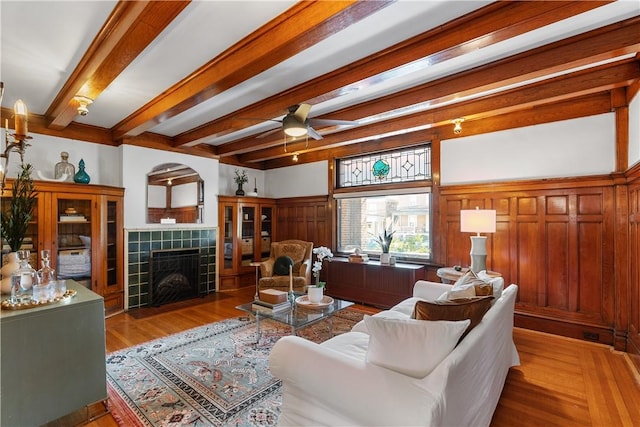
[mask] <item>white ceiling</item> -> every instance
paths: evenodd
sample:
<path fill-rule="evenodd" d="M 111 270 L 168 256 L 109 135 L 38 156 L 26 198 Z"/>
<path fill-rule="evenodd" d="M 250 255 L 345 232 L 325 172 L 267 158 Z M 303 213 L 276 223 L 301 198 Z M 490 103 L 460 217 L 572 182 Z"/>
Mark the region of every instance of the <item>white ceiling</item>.
<path fill-rule="evenodd" d="M 180 14 L 100 95 L 89 108 L 91 113 L 85 117 L 77 116 L 74 122 L 111 128 L 166 90 L 295 4 L 291 1 L 192 1 Z M 173 137 L 287 89 L 368 56 L 491 3 L 487 1 L 399 1 L 386 7 L 252 78 L 152 127 L 150 132 Z M 3 107 L 10 107 L 16 99 L 23 98 L 32 113 L 44 114 L 73 71 L 116 4 L 112 1 L 2 1 L 0 5 L 1 36 L 0 51 L 0 79 L 6 84 Z M 577 34 L 640 14 L 640 1 L 622 0 L 480 49 L 471 41 L 464 46 L 465 53 L 433 65 L 425 61 L 417 61 L 397 68 L 394 78 L 374 83 L 354 83 L 339 96 L 314 105 L 311 116 L 317 116 L 403 89 L 467 70 Z M 228 135 L 206 139 L 206 144 L 217 145 L 276 127 L 277 123 L 267 121 Z M 428 103 L 409 110 L 432 108 Z"/>

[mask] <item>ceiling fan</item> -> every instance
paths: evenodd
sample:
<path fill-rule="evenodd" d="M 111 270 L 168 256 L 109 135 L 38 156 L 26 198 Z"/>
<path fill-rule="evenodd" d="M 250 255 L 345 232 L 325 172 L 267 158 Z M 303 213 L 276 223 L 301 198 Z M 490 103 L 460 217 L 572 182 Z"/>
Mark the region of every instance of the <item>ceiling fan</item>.
<path fill-rule="evenodd" d="M 327 126 L 350 125 L 358 124 L 358 122 L 354 121 L 307 118 L 311 108 L 310 104 L 303 104 L 288 106 L 288 114 L 284 116 L 281 120 L 269 119 L 269 120 L 282 123 L 282 129 L 286 135 L 293 137 L 298 137 L 308 135 L 314 139 L 319 140 L 323 138 L 312 126 Z M 258 135 L 257 138 L 262 138 L 280 130 L 279 127 Z"/>

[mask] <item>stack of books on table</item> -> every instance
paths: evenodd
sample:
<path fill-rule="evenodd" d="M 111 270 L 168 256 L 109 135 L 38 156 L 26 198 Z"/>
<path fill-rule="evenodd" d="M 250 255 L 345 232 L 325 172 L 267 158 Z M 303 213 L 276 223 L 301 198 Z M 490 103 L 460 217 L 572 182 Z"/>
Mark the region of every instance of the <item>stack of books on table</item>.
<path fill-rule="evenodd" d="M 274 289 L 267 289 L 259 291 L 259 299 L 254 301 L 252 307 L 255 310 L 270 313 L 275 313 L 288 310 L 291 306 L 287 299 L 287 292 Z"/>
<path fill-rule="evenodd" d="M 291 309 L 291 305 L 288 301 L 280 302 L 282 303 L 273 304 L 260 300 L 254 300 L 252 305 L 252 309 L 256 311 L 268 313 L 277 313 L 287 311 Z"/>

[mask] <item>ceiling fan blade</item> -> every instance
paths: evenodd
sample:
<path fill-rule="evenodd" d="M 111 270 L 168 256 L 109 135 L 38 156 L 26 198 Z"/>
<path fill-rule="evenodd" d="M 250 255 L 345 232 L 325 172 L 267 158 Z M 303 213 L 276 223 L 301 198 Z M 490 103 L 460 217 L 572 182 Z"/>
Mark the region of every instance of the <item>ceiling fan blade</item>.
<path fill-rule="evenodd" d="M 293 115 L 302 123 L 304 123 L 307 118 L 311 108 L 311 105 L 307 104 L 300 104 Z"/>
<path fill-rule="evenodd" d="M 256 138 L 263 138 L 277 132 L 281 131 L 283 129 L 280 127 L 273 129 L 270 130 L 257 135 Z"/>
<path fill-rule="evenodd" d="M 282 120 L 280 119 L 267 119 L 263 118 L 245 117 L 238 117 L 240 118 L 235 118 L 235 120 L 257 121 L 263 122 L 266 121 L 271 121 L 275 122 L 282 123 Z"/>
<path fill-rule="evenodd" d="M 307 129 L 308 131 L 308 135 L 314 139 L 316 140 L 320 140 L 324 138 L 314 129 L 310 126 L 309 125 Z"/>
<path fill-rule="evenodd" d="M 311 118 L 308 123 L 312 126 L 326 126 L 351 125 L 357 125 L 358 123 L 357 121 L 337 120 L 325 119 L 321 119 Z"/>

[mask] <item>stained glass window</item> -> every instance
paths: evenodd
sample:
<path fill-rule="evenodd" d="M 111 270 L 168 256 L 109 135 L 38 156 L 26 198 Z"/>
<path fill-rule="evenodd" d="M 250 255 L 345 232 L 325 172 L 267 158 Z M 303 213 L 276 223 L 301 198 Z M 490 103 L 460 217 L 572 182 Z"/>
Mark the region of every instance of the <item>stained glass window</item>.
<path fill-rule="evenodd" d="M 429 145 L 336 160 L 336 167 L 338 174 L 338 188 L 353 188 L 357 191 L 347 191 L 333 195 L 337 200 L 337 252 L 349 253 L 357 249 L 374 257 L 381 253 L 376 238 L 385 230 L 394 230 L 394 237 L 390 247 L 390 253 L 401 260 L 427 260 L 431 255 L 430 224 L 430 207 L 431 201 L 430 184 L 431 174 L 430 147 Z M 398 183 L 414 181 L 415 185 L 403 186 L 401 190 L 375 187 L 380 184 Z"/>
<path fill-rule="evenodd" d="M 431 179 L 431 169 L 430 146 L 423 146 L 342 159 L 338 159 L 338 187 L 349 187 L 426 180 Z"/>

